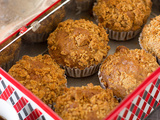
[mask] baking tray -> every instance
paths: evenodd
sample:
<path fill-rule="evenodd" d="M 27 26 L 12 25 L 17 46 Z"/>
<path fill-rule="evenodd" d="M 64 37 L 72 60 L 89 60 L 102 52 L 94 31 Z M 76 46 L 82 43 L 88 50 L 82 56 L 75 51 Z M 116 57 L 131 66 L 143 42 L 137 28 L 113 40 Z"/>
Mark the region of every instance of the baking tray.
<path fill-rule="evenodd" d="M 48 43 L 44 42 L 43 43 L 29 44 L 22 43 L 20 54 L 20 58 L 18 59 L 21 59 L 23 55 L 35 56 L 39 54 L 48 54 L 47 48 L 47 44 Z M 93 83 L 95 85 L 100 85 L 99 82 L 97 73 L 95 73 L 95 74 L 89 77 L 81 78 L 75 78 L 67 77 L 67 86 L 69 87 L 74 86 L 78 86 L 87 85 L 89 83 Z M 133 49 L 138 48 L 140 49 L 139 42 L 138 44 L 139 33 L 135 38 L 127 41 L 121 42 L 123 41 L 117 41 L 111 40 L 110 39 L 109 44 L 111 48 L 111 49 L 108 54 L 112 54 L 114 53 L 117 46 L 122 45 L 123 45 L 129 48 L 129 49 Z M 95 22 L 92 15 L 91 16 L 91 12 L 87 12 L 71 11 L 65 11 L 68 13 L 66 13 L 67 15 L 64 20 L 71 18 L 72 19 L 78 19 L 83 18 L 89 20 L 93 20 L 91 21 Z M 153 119 L 157 120 L 160 119 L 160 115 L 158 115 L 158 112 L 160 112 L 160 107 L 157 107 L 159 104 L 156 107 L 149 116 L 144 119 L 148 120 Z M 148 20 L 149 23 L 150 19 L 154 17 L 159 14 L 159 10 L 158 12 L 153 6 L 153 9 L 149 19 Z M 158 79 L 159 71 L 160 71 L 159 68 L 156 72 L 157 77 L 156 81 Z M 153 74 L 152 76 L 153 78 L 155 74 Z"/>

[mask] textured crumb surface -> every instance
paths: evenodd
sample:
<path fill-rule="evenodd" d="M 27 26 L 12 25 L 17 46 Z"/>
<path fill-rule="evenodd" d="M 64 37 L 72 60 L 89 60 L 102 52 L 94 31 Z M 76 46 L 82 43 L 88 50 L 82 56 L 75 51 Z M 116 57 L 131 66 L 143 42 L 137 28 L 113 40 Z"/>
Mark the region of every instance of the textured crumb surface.
<path fill-rule="evenodd" d="M 130 31 L 130 30 L 134 31 L 141 28 L 146 22 L 151 12 L 151 8 L 152 4 L 151 0 L 98 0 L 97 4 L 93 7 L 93 13 L 97 16 L 98 20 L 99 23 L 101 24 L 106 28 L 108 28 L 115 31 Z"/>
<path fill-rule="evenodd" d="M 113 90 L 114 93 L 117 97 L 124 98 L 129 94 L 148 76 L 159 67 L 158 63 L 156 62 L 156 58 L 150 54 L 141 49 L 130 50 L 127 48 L 123 46 L 118 46 L 120 47 L 117 47 L 116 51 L 113 55 L 109 55 L 105 61 L 101 65 L 99 78 L 103 78 L 101 80 L 104 85 L 105 85 L 106 89 L 107 87 Z"/>
<path fill-rule="evenodd" d="M 47 104 L 51 104 L 56 101 L 57 97 L 65 92 L 67 88 L 66 87 L 66 79 L 64 75 L 64 70 L 59 67 L 52 59 L 49 55 L 43 55 L 45 56 L 39 55 L 35 57 L 30 57 L 26 55 L 24 56 L 23 56 L 22 60 L 19 61 L 14 65 L 12 67 L 9 71 L 8 73 L 14 78 L 18 81 L 29 90 L 39 98 L 45 103 Z"/>
<path fill-rule="evenodd" d="M 108 113 L 112 110 L 118 105 L 118 101 L 113 97 L 113 93 L 112 90 L 108 89 L 105 90 L 103 89 L 99 86 L 93 86 L 93 84 L 91 83 L 87 85 L 89 86 L 76 87 L 72 87 L 63 95 L 58 97 L 55 107 L 55 111 L 65 120 L 101 120 L 105 118 Z"/>
<path fill-rule="evenodd" d="M 98 26 L 92 22 L 87 20 L 82 19 L 78 20 L 73 20 L 69 19 L 65 21 L 60 23 L 57 28 L 53 33 L 51 33 L 48 39 L 48 47 L 50 56 L 55 59 L 57 63 L 61 65 L 66 66 L 73 68 L 73 67 L 76 68 L 83 69 L 87 67 L 91 66 L 95 64 L 96 65 L 102 62 L 102 60 L 106 57 L 108 52 L 110 48 L 108 45 L 108 35 L 105 30 L 102 26 Z"/>
<path fill-rule="evenodd" d="M 145 25 L 142 31 L 141 36 L 139 40 L 140 40 L 140 43 L 143 48 L 144 49 L 148 52 L 154 55 L 155 56 L 157 56 L 160 60 L 160 16 L 157 16 L 151 20 L 149 24 Z"/>

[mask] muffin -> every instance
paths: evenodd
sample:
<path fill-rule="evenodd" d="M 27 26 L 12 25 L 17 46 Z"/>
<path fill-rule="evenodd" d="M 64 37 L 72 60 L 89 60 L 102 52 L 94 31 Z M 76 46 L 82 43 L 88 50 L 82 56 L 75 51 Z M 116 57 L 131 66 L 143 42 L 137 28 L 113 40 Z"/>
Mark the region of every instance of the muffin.
<path fill-rule="evenodd" d="M 103 119 L 118 105 L 118 101 L 113 97 L 113 94 L 112 90 L 108 89 L 105 90 L 100 87 L 101 86 L 93 86 L 93 84 L 88 84 L 88 86 L 76 87 L 72 87 L 63 95 L 58 97 L 55 107 L 55 112 L 64 120 L 99 120 Z"/>
<path fill-rule="evenodd" d="M 65 4 L 66 9 L 69 10 L 73 10 L 78 12 L 78 13 L 86 11 L 85 12 L 92 10 L 93 4 L 95 0 L 70 0 L 67 4 L 66 6 Z M 66 1 L 64 0 L 63 0 L 61 1 Z"/>
<path fill-rule="evenodd" d="M 109 42 L 108 36 L 105 30 L 102 26 L 98 26 L 92 22 L 87 20 L 82 19 L 78 20 L 73 20 L 69 19 L 65 21 L 60 23 L 54 32 L 49 35 L 48 42 L 48 47 L 49 53 L 54 60 L 60 65 L 64 68 L 66 69 L 66 73 L 68 76 L 75 77 L 84 77 L 89 76 L 93 74 L 98 71 L 98 69 L 99 65 L 106 56 L 110 48 L 108 45 L 108 40 Z"/>
<path fill-rule="evenodd" d="M 26 55 L 14 65 L 11 68 L 8 73 L 14 78 L 18 81 L 25 87 L 29 90 L 36 96 L 48 105 L 52 105 L 56 100 L 58 96 L 63 94 L 67 90 L 66 85 L 67 82 L 64 74 L 64 70 L 59 67 L 49 55 L 39 55 L 34 57 L 30 57 Z"/>
<path fill-rule="evenodd" d="M 107 33 L 109 33 L 109 38 L 113 39 L 114 40 L 121 40 L 123 41 L 128 40 L 133 38 L 140 32 L 143 25 L 147 22 L 147 18 L 150 16 L 152 4 L 151 0 L 98 0 L 95 4 L 93 8 L 93 15 L 94 15 L 97 22 L 107 29 Z"/>
<path fill-rule="evenodd" d="M 112 89 L 115 96 L 119 98 L 123 99 L 134 90 L 137 86 L 141 84 L 143 80 L 147 77 L 160 66 L 158 64 L 156 61 L 156 58 L 150 54 L 145 52 L 144 50 L 140 49 L 129 50 L 129 49 L 123 46 L 118 46 L 115 53 L 113 55 L 109 55 L 106 59 L 102 64 L 99 71 L 99 79 L 102 86 L 102 87 Z"/>
<path fill-rule="evenodd" d="M 62 7 L 59 9 L 44 20 L 40 23 L 40 25 L 36 31 L 31 30 L 24 35 L 22 37 L 22 42 L 29 43 L 36 43 L 43 42 L 47 41 L 47 39 L 50 33 L 57 27 L 58 23 L 62 21 L 64 18 L 66 13 L 64 7 Z M 57 7 L 61 4 L 61 0 L 60 2 L 50 9 L 39 18 L 36 20 L 39 21 L 41 19 Z M 35 23 L 31 24 L 32 25 Z"/>
<path fill-rule="evenodd" d="M 142 48 L 148 52 L 155 56 L 159 59 L 160 59 L 160 37 L 159 39 L 160 35 L 160 16 L 157 16 L 151 20 L 149 24 L 145 25 L 140 36 L 139 41 L 141 48 Z"/>
<path fill-rule="evenodd" d="M 14 42 L 2 51 L 0 53 L 0 68 L 1 66 L 4 70 L 8 71 L 13 64 L 15 64 L 16 60 L 17 62 L 19 58 L 19 54 L 21 45 L 21 38 L 20 38 Z M 16 38 L 16 35 L 12 37 L 0 45 L 0 49 L 2 49 L 4 47 Z"/>

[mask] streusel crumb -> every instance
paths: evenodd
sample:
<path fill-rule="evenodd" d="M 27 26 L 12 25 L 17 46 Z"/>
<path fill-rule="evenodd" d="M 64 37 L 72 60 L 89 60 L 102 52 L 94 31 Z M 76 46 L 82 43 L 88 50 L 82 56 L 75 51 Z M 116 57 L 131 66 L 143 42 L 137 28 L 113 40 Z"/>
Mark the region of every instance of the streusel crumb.
<path fill-rule="evenodd" d="M 159 67 L 158 63 L 156 62 L 156 58 L 150 54 L 141 49 L 130 50 L 127 48 L 123 46 L 118 46 L 120 47 L 117 47 L 116 51 L 113 55 L 109 55 L 106 59 L 102 64 L 100 69 L 100 73 L 99 77 L 103 78 L 101 79 L 102 83 L 104 83 L 105 87 L 111 88 L 116 96 L 122 98 L 122 99 L 126 97 L 129 94 L 148 76 Z"/>
<path fill-rule="evenodd" d="M 60 68 L 58 64 L 54 62 L 52 58 L 48 55 L 43 55 L 45 56 L 39 55 L 35 57 L 30 57 L 26 55 L 24 57 L 14 65 L 11 68 L 8 73 L 34 94 L 45 103 L 48 105 L 49 104 L 51 104 L 56 101 L 57 97 L 65 92 L 67 88 L 66 87 L 66 82 L 67 82 L 64 74 L 64 70 Z"/>
<path fill-rule="evenodd" d="M 108 52 L 110 48 L 108 45 L 108 40 L 109 42 L 108 35 L 105 30 L 102 26 L 98 26 L 92 22 L 87 20 L 82 19 L 78 20 L 72 20 L 70 19 L 60 23 L 57 28 L 53 33 L 51 33 L 48 39 L 48 44 L 49 52 L 52 58 L 54 58 L 58 64 L 69 67 L 74 68 L 84 69 L 85 68 L 95 64 L 96 65 L 102 62 L 102 60 L 106 57 Z"/>
<path fill-rule="evenodd" d="M 141 36 L 139 40 L 140 40 L 140 43 L 143 48 L 144 49 L 155 56 L 157 56 L 160 60 L 160 15 L 158 16 L 157 16 L 151 20 L 149 24 L 145 25 L 145 27 L 143 28 Z"/>
<path fill-rule="evenodd" d="M 55 112 L 56 112 L 65 120 L 101 120 L 105 118 L 107 114 L 108 114 L 118 105 L 118 101 L 113 97 L 113 93 L 112 90 L 108 89 L 105 90 L 103 89 L 99 86 L 94 86 L 91 83 L 87 85 L 89 86 L 76 87 L 72 87 L 63 95 L 58 97 L 55 107 Z"/>
<path fill-rule="evenodd" d="M 121 32 L 122 31 L 130 31 L 130 30 L 134 31 L 140 29 L 146 22 L 148 17 L 149 17 L 151 10 L 152 3 L 151 0 L 98 0 L 97 4 L 93 7 L 93 11 L 96 16 L 97 16 L 98 20 L 99 23 L 101 24 L 106 28 L 108 28 L 112 30 Z"/>

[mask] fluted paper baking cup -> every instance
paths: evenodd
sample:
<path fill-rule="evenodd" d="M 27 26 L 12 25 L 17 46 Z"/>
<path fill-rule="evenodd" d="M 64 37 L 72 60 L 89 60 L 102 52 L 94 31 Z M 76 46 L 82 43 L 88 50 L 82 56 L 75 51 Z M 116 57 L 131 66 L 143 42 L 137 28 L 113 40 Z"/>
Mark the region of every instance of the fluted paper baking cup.
<path fill-rule="evenodd" d="M 120 32 L 112 30 L 108 28 L 103 27 L 106 29 L 107 34 L 109 34 L 109 39 L 120 41 L 124 41 L 129 40 L 135 37 L 137 36 L 135 35 L 138 35 L 141 31 L 143 27 L 143 25 L 140 29 L 133 31 L 129 31 L 125 32 L 124 30 L 124 32 Z M 97 15 L 93 12 L 93 17 L 94 15 L 95 20 L 97 23 L 98 24 L 99 23 Z M 97 3 L 94 3 L 95 6 Z"/>
<path fill-rule="evenodd" d="M 103 89 L 107 89 L 106 88 L 103 82 L 102 81 L 102 76 L 100 76 L 100 69 L 98 72 L 98 76 L 100 84 Z"/>
<path fill-rule="evenodd" d="M 1 64 L 0 67 L 1 67 L 5 70 L 8 71 L 16 62 L 17 60 L 18 62 L 19 58 L 20 48 L 18 48 L 15 52 L 15 53 L 13 57 L 13 58 L 8 61 L 6 61 L 6 62 Z"/>
<path fill-rule="evenodd" d="M 100 64 L 96 65 L 94 65 L 86 68 L 83 70 L 81 70 L 77 68 L 71 68 L 66 66 L 62 66 L 63 70 L 64 68 L 65 70 L 66 75 L 72 77 L 76 78 L 87 77 L 92 75 L 98 71 L 99 69 Z"/>
<path fill-rule="evenodd" d="M 107 28 L 104 29 L 106 29 L 108 34 L 109 34 L 109 38 L 113 40 L 122 41 L 130 40 L 131 39 L 135 37 L 137 36 L 135 35 L 137 35 L 141 32 L 142 28 L 135 31 L 121 32 L 111 30 Z"/>

